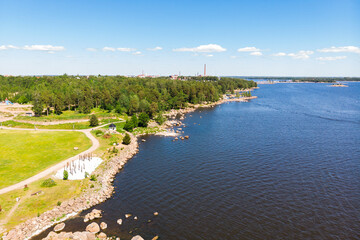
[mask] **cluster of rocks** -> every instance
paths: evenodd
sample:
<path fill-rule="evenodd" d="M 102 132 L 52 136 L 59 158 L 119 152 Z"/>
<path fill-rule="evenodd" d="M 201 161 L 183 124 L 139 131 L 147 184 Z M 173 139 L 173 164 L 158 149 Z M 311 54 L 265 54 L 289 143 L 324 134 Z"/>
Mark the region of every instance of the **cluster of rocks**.
<path fill-rule="evenodd" d="M 101 231 L 107 228 L 107 224 L 103 221 L 99 226 L 97 223 L 93 222 L 87 226 L 85 231 L 79 232 L 79 231 L 72 233 L 74 232 L 65 232 L 55 233 L 61 231 L 65 226 L 64 222 L 55 226 L 54 231 L 52 231 L 42 240 L 66 240 L 70 239 L 87 240 L 110 240 L 115 238 L 109 237 L 103 232 Z M 130 240 L 144 240 L 140 235 L 136 235 Z M 120 240 L 120 238 L 116 238 L 116 240 Z M 157 235 L 156 238 L 152 238 L 157 240 Z"/>
<path fill-rule="evenodd" d="M 84 222 L 87 222 L 97 218 L 101 218 L 102 217 L 101 212 L 101 210 L 93 209 L 90 213 L 86 214 L 84 218 Z"/>
<path fill-rule="evenodd" d="M 128 145 L 124 145 L 124 149 L 119 152 L 118 156 L 113 158 L 106 162 L 104 167 L 96 169 L 94 174 L 99 176 L 98 181 L 101 188 L 97 191 L 91 188 L 89 188 L 78 197 L 76 198 L 65 201 L 51 210 L 44 213 L 37 217 L 30 219 L 25 222 L 18 225 L 3 236 L 3 240 L 17 240 L 30 238 L 32 236 L 38 234 L 56 223 L 54 220 L 58 218 L 62 221 L 69 217 L 100 203 L 103 202 L 111 196 L 114 190 L 112 183 L 116 174 L 125 164 L 134 155 L 138 152 L 138 143 L 136 137 L 131 134 L 131 143 Z"/>

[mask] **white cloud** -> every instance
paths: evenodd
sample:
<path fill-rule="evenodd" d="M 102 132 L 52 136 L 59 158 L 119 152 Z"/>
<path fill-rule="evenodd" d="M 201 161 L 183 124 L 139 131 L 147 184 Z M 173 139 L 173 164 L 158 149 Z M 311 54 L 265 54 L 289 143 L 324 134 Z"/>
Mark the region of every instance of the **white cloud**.
<path fill-rule="evenodd" d="M 307 59 L 311 56 L 310 55 L 314 53 L 313 51 L 306 51 L 302 50 L 297 53 L 290 53 L 286 55 L 292 57 L 295 59 Z"/>
<path fill-rule="evenodd" d="M 149 48 L 146 50 L 153 51 L 158 51 L 163 49 L 164 48 L 158 46 L 154 48 Z"/>
<path fill-rule="evenodd" d="M 173 51 L 180 52 L 201 52 L 205 53 L 216 52 L 223 52 L 227 50 L 219 45 L 215 44 L 209 44 L 207 45 L 201 45 L 197 47 L 191 48 L 183 48 L 173 49 Z"/>
<path fill-rule="evenodd" d="M 109 47 L 105 47 L 101 50 L 106 51 L 110 51 L 114 52 L 117 50 L 115 48 Z"/>
<path fill-rule="evenodd" d="M 235 59 L 237 57 L 235 56 L 230 56 L 230 58 Z"/>
<path fill-rule="evenodd" d="M 49 51 L 46 53 L 50 54 L 54 54 L 55 52 L 53 51 Z"/>
<path fill-rule="evenodd" d="M 98 50 L 94 48 L 86 48 L 86 50 L 92 52 L 96 52 Z"/>
<path fill-rule="evenodd" d="M 43 45 L 26 45 L 22 48 L 25 50 L 38 51 L 62 51 L 66 49 L 62 46 Z"/>
<path fill-rule="evenodd" d="M 236 51 L 241 52 L 260 52 L 261 50 L 255 47 L 243 47 L 245 48 L 240 48 Z"/>
<path fill-rule="evenodd" d="M 123 52 L 127 52 L 136 51 L 136 49 L 132 48 L 117 48 L 117 50 Z"/>
<path fill-rule="evenodd" d="M 262 56 L 263 54 L 261 52 L 257 51 L 253 52 L 251 52 L 250 55 L 257 56 Z"/>
<path fill-rule="evenodd" d="M 287 56 L 287 54 L 283 52 L 278 52 L 280 53 L 273 54 L 273 56 Z"/>
<path fill-rule="evenodd" d="M 204 56 L 208 57 L 213 57 L 215 55 L 211 54 L 208 54 Z"/>
<path fill-rule="evenodd" d="M 322 52 L 326 52 L 326 53 L 330 52 L 334 53 L 345 52 L 357 53 L 360 54 L 360 48 L 358 47 L 352 46 L 336 47 L 333 46 L 329 48 L 319 49 L 316 51 Z"/>
<path fill-rule="evenodd" d="M 336 56 L 334 57 L 320 57 L 316 58 L 317 60 L 324 61 L 330 61 L 339 60 L 347 58 L 346 56 Z"/>
<path fill-rule="evenodd" d="M 8 49 L 5 45 L 1 45 L 0 48 L 0 50 L 4 50 Z"/>
<path fill-rule="evenodd" d="M 135 55 L 139 55 L 143 54 L 139 51 L 135 51 L 137 52 L 134 52 L 131 54 Z"/>

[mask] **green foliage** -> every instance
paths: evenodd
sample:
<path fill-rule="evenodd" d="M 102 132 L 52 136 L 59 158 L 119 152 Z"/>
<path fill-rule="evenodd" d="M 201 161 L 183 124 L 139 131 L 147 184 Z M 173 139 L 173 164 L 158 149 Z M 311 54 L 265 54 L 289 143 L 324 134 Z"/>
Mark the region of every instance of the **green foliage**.
<path fill-rule="evenodd" d="M 98 129 L 94 131 L 94 134 L 99 137 L 105 134 L 104 133 L 104 132 Z"/>
<path fill-rule="evenodd" d="M 93 114 L 90 116 L 89 125 L 92 127 L 94 127 L 99 125 L 99 123 L 98 119 L 95 114 Z"/>
<path fill-rule="evenodd" d="M 59 201 L 57 202 L 57 206 L 61 206 L 61 203 L 63 202 Z"/>
<path fill-rule="evenodd" d="M 160 113 L 156 116 L 155 121 L 160 125 L 162 125 L 166 120 L 166 118 L 161 114 L 163 113 Z"/>
<path fill-rule="evenodd" d="M 131 139 L 128 133 L 126 133 L 124 139 L 123 137 L 123 142 L 121 142 L 125 145 L 129 145 L 131 143 Z"/>
<path fill-rule="evenodd" d="M 41 185 L 39 186 L 44 187 L 52 187 L 57 185 L 56 182 L 52 179 L 50 178 L 45 180 L 41 183 Z"/>
<path fill-rule="evenodd" d="M 150 119 L 147 113 L 143 112 L 141 113 L 140 113 L 138 121 L 138 126 L 141 127 L 147 127 L 148 123 Z"/>
<path fill-rule="evenodd" d="M 131 121 L 134 127 L 134 128 L 138 127 L 139 121 L 136 115 L 135 114 L 131 117 Z"/>
<path fill-rule="evenodd" d="M 63 173 L 63 180 L 68 180 L 68 171 L 64 170 Z"/>
<path fill-rule="evenodd" d="M 131 132 L 133 130 L 134 126 L 132 121 L 131 120 L 127 120 L 124 126 L 124 130 Z"/>
<path fill-rule="evenodd" d="M 85 176 L 83 177 L 88 178 L 89 174 L 88 172 L 85 172 Z"/>
<path fill-rule="evenodd" d="M 97 181 L 97 179 L 96 175 L 92 174 L 90 177 L 90 180 L 93 181 Z"/>

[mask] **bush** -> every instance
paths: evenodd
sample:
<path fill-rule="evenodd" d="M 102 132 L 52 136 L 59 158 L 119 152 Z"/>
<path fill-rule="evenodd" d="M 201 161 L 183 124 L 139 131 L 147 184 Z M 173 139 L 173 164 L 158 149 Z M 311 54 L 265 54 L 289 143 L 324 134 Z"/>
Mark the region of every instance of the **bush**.
<path fill-rule="evenodd" d="M 92 184 L 91 183 L 90 188 L 94 188 L 94 184 Z"/>
<path fill-rule="evenodd" d="M 161 125 L 165 122 L 166 118 L 164 117 L 163 117 L 162 113 L 159 113 L 155 119 L 156 122 L 160 125 Z"/>
<path fill-rule="evenodd" d="M 95 175 L 93 173 L 90 177 L 90 180 L 93 181 L 97 181 L 97 179 Z"/>
<path fill-rule="evenodd" d="M 141 127 L 147 127 L 148 125 L 149 119 L 150 121 L 149 115 L 144 112 L 143 112 L 141 113 L 140 113 L 138 122 L 138 126 Z"/>
<path fill-rule="evenodd" d="M 95 130 L 94 133 L 97 137 L 98 135 L 98 137 L 103 135 L 104 134 L 102 130 Z"/>
<path fill-rule="evenodd" d="M 41 187 L 51 187 L 56 186 L 56 182 L 52 179 L 50 178 L 45 180 L 41 183 Z"/>
<path fill-rule="evenodd" d="M 87 172 L 85 172 L 85 177 L 86 179 L 89 175 L 89 173 Z"/>
<path fill-rule="evenodd" d="M 125 137 L 123 139 L 122 143 L 125 145 L 129 145 L 131 143 L 131 139 L 128 133 L 126 133 Z"/>
<path fill-rule="evenodd" d="M 89 125 L 92 127 L 98 126 L 99 124 L 98 117 L 97 119 L 96 115 L 92 114 L 89 121 Z"/>
<path fill-rule="evenodd" d="M 57 206 L 60 206 L 62 202 L 60 201 L 58 201 L 57 204 Z"/>
<path fill-rule="evenodd" d="M 64 170 L 63 173 L 63 180 L 68 180 L 68 171 Z"/>
<path fill-rule="evenodd" d="M 124 130 L 131 132 L 133 130 L 134 126 L 132 122 L 132 121 L 127 120 L 123 128 L 124 128 Z"/>

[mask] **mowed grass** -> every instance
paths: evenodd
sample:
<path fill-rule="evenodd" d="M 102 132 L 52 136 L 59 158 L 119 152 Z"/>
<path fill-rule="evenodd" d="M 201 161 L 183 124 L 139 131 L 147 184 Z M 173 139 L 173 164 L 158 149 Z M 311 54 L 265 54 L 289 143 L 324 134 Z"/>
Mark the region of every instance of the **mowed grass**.
<path fill-rule="evenodd" d="M 0 189 L 26 179 L 38 173 L 59 162 L 75 155 L 91 147 L 91 142 L 84 133 L 67 131 L 61 132 L 27 131 L 15 130 L 0 130 Z M 74 147 L 78 147 L 80 150 L 74 150 Z"/>

